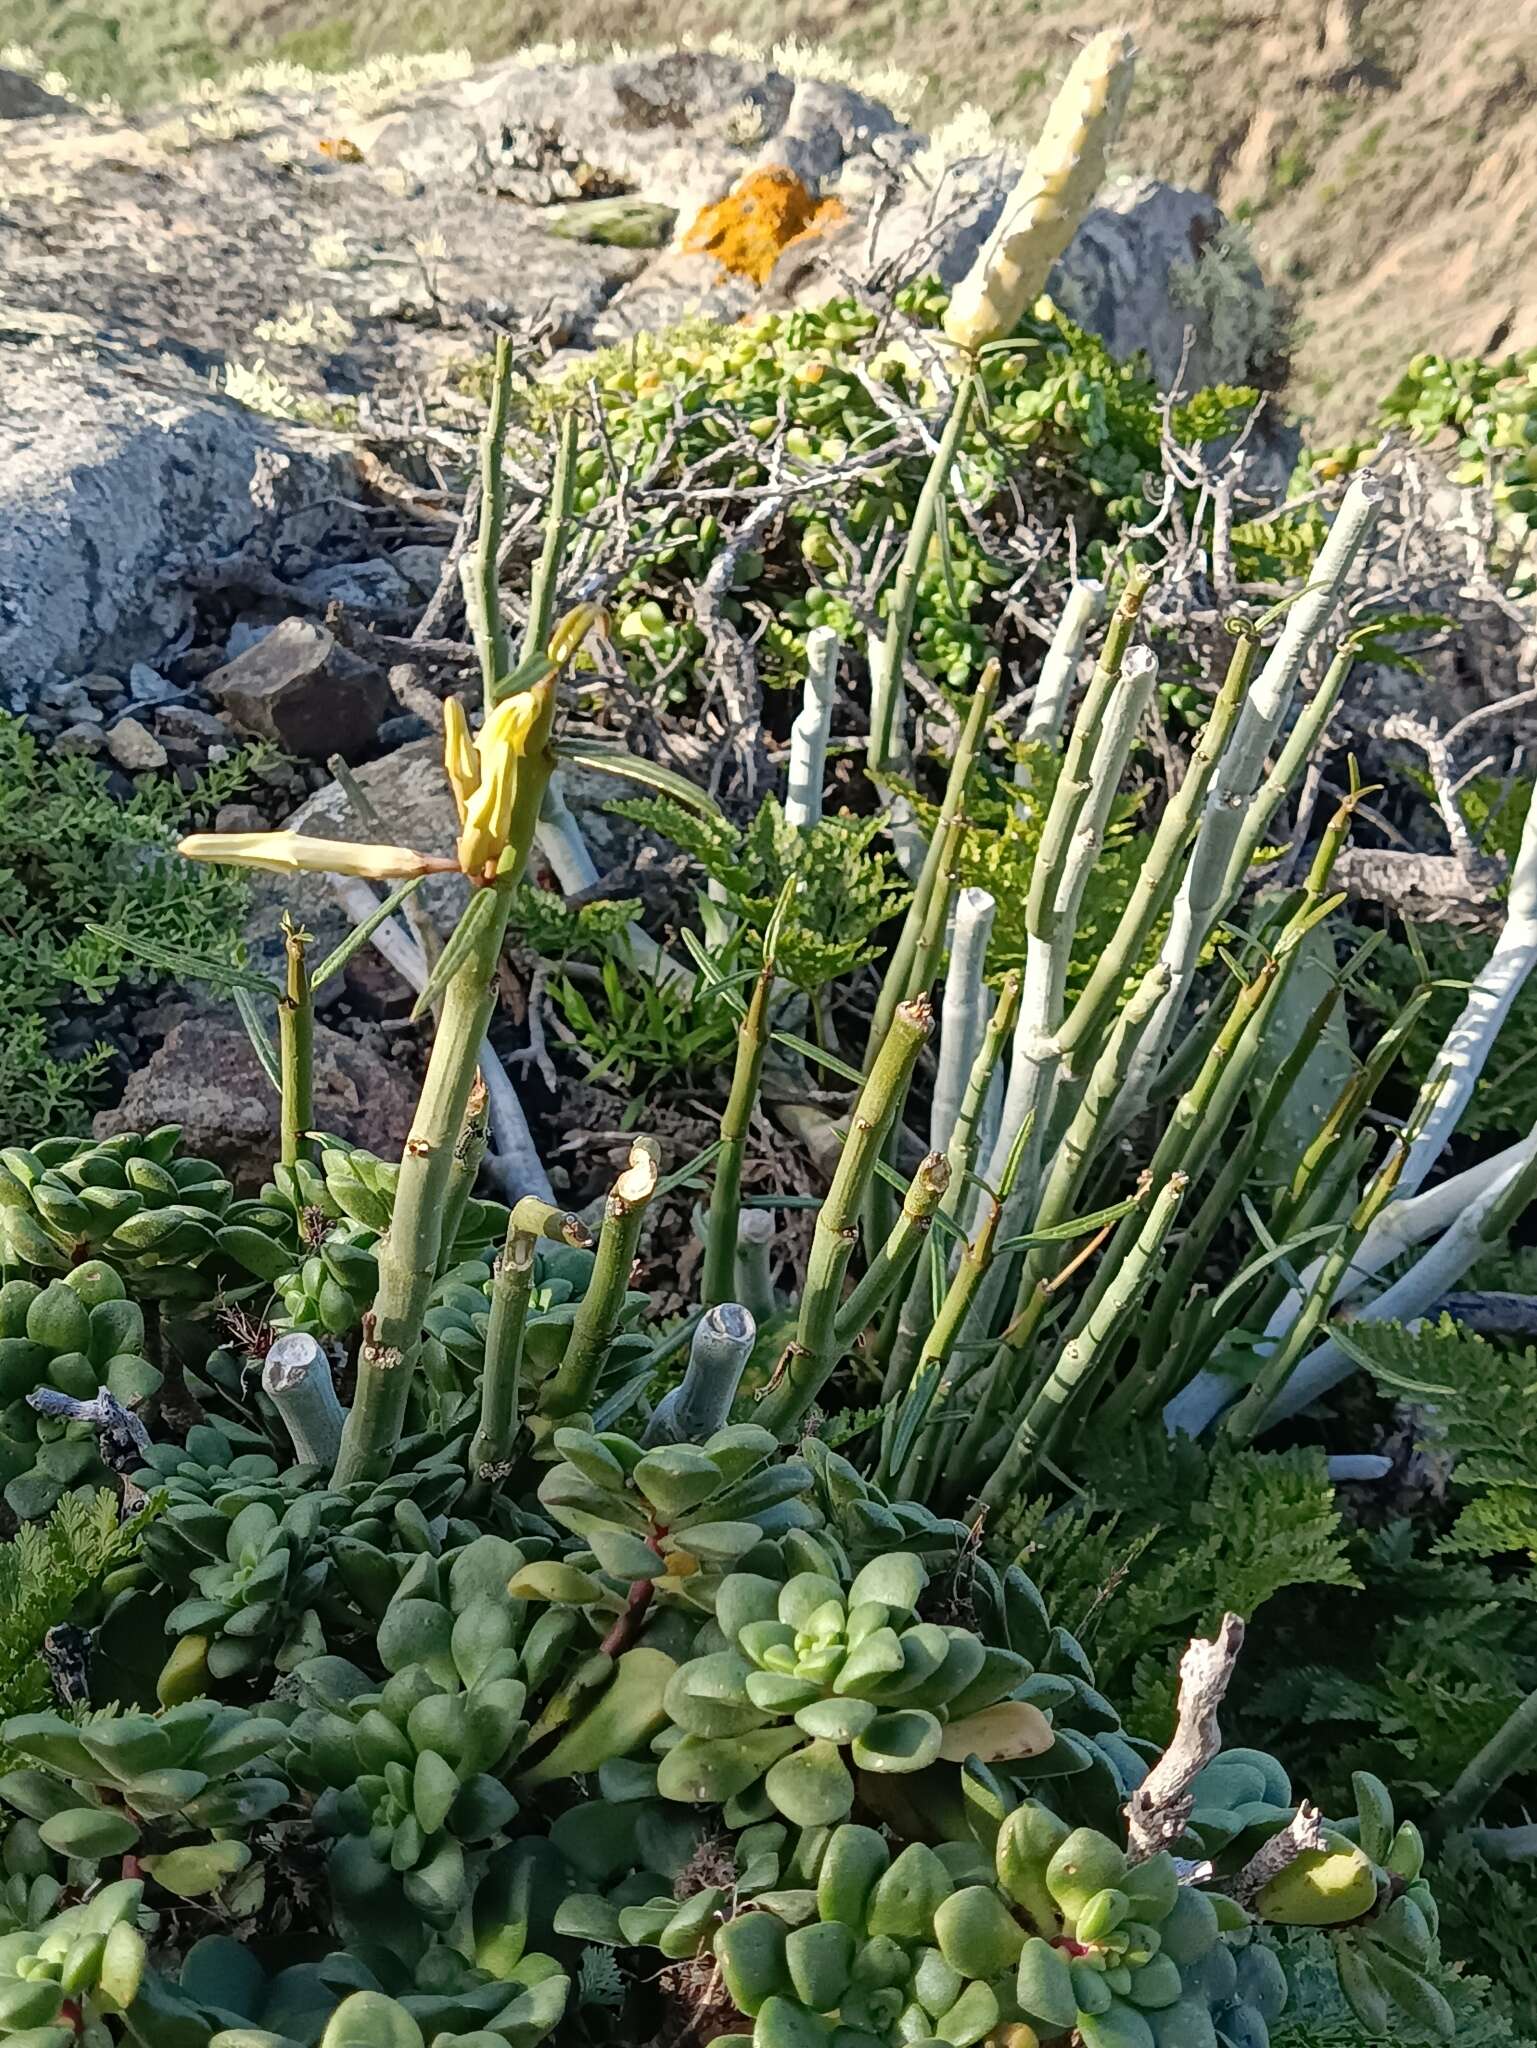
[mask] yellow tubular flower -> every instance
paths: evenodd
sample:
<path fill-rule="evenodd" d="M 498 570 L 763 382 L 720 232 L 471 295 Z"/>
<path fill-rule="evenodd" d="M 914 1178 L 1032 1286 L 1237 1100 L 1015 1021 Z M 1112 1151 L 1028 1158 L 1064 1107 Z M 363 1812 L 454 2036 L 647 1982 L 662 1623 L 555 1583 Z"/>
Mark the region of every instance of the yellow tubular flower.
<path fill-rule="evenodd" d="M 444 762 L 445 772 L 452 788 L 459 818 L 462 825 L 468 803 L 478 784 L 480 771 L 462 704 L 457 697 L 451 696 L 443 702 L 445 739 Z"/>
<path fill-rule="evenodd" d="M 583 603 L 574 607 L 557 622 L 552 632 L 547 651 L 548 658 L 557 668 L 565 666 L 575 656 L 588 632 L 605 618 L 602 608 L 594 603 Z"/>
<path fill-rule="evenodd" d="M 264 868 L 276 872 L 317 871 L 375 879 L 409 879 L 429 873 L 451 870 L 454 862 L 395 846 L 357 843 L 275 831 L 271 832 L 194 834 L 180 840 L 178 849 L 186 858 Z"/>
<path fill-rule="evenodd" d="M 1130 35 L 1118 29 L 1101 32 L 1081 51 L 1051 107 L 1043 129 L 989 239 L 952 295 L 943 323 L 950 340 L 971 354 L 1011 333 L 1045 287 L 1052 266 L 1065 249 L 1103 181 L 1107 151 L 1123 116 L 1132 81 L 1134 56 Z"/>
<path fill-rule="evenodd" d="M 519 874 L 530 843 L 552 764 L 549 744 L 556 710 L 554 680 L 548 677 L 531 688 L 499 703 L 487 718 L 474 745 L 479 758 L 479 780 L 465 803 L 458 852 L 460 868 L 471 877 L 493 873 L 510 843 L 523 849 L 516 865 Z"/>

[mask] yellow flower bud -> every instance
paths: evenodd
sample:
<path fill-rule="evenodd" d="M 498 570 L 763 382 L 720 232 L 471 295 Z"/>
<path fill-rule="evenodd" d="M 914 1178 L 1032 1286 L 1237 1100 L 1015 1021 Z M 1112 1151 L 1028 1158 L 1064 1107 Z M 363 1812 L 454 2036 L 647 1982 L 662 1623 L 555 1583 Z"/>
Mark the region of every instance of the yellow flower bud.
<path fill-rule="evenodd" d="M 1081 51 L 1051 107 L 1043 129 L 989 239 L 952 295 L 943 323 L 949 339 L 971 354 L 1009 334 L 1044 288 L 1052 266 L 1065 249 L 1103 179 L 1107 152 L 1123 115 L 1132 82 L 1134 54 L 1130 36 L 1118 29 L 1101 32 Z"/>
<path fill-rule="evenodd" d="M 575 656 L 588 632 L 605 618 L 602 608 L 592 603 L 583 603 L 574 607 L 558 621 L 552 632 L 547 651 L 549 660 L 558 667 L 564 667 Z"/>
<path fill-rule="evenodd" d="M 445 771 L 453 791 L 459 818 L 462 823 L 467 805 L 479 781 L 479 768 L 462 704 L 457 697 L 451 696 L 444 701 Z"/>
<path fill-rule="evenodd" d="M 342 841 L 278 831 L 265 832 L 192 834 L 179 842 L 179 852 L 190 859 L 258 867 L 277 872 L 316 871 L 378 879 L 409 879 L 423 874 L 450 870 L 455 864 L 444 859 L 393 846 Z"/>
<path fill-rule="evenodd" d="M 458 862 L 465 873 L 477 877 L 495 870 L 511 839 L 523 848 L 517 867 L 526 856 L 550 769 L 549 741 L 554 719 L 555 697 L 553 677 L 502 701 L 490 712 L 474 745 L 480 761 L 478 781 L 464 803 Z"/>

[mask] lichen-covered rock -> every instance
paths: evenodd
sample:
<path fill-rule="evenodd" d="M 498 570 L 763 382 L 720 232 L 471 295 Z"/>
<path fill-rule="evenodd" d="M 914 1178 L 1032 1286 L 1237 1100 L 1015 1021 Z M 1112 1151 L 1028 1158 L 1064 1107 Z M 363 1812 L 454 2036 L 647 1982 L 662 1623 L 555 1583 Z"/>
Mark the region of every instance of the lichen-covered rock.
<path fill-rule="evenodd" d="M 355 520 L 337 500 L 357 492 L 355 473 L 341 443 L 330 436 L 280 424 L 189 386 L 131 373 L 105 358 L 87 362 L 9 348 L 0 353 L 0 413 L 6 420 L 6 458 L 0 478 L 0 700 L 20 710 L 49 677 L 128 664 L 171 647 L 193 616 L 193 598 L 184 578 L 188 567 L 258 546 L 279 571 L 295 554 Z"/>
<path fill-rule="evenodd" d="M 784 252 L 807 237 L 819 234 L 846 218 L 846 209 L 837 198 L 816 198 L 793 170 L 777 165 L 761 167 L 744 175 L 724 198 L 702 209 L 684 235 L 683 249 L 710 254 L 727 272 L 763 284 Z"/>

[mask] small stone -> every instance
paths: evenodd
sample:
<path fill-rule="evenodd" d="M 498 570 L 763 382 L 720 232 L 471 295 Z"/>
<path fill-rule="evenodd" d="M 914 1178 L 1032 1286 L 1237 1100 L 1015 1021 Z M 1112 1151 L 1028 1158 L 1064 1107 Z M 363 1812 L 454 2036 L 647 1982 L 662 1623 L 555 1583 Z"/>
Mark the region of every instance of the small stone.
<path fill-rule="evenodd" d="M 236 621 L 230 631 L 226 645 L 224 660 L 230 663 L 267 637 L 274 629 L 271 624 L 242 619 Z M 208 671 L 205 675 L 214 673 L 221 664 L 215 664 L 215 669 Z"/>
<path fill-rule="evenodd" d="M 448 555 L 448 549 L 417 543 L 400 549 L 389 557 L 392 567 L 404 577 L 418 596 L 428 599 L 436 593 Z"/>
<path fill-rule="evenodd" d="M 226 720 L 189 704 L 169 703 L 156 708 L 153 720 L 155 731 L 163 741 L 173 738 L 207 745 L 213 743 L 232 743 L 235 737 L 233 729 Z"/>
<path fill-rule="evenodd" d="M 109 706 L 126 695 L 124 684 L 117 678 L 101 672 L 93 672 L 79 678 L 79 685 L 94 702 Z"/>
<path fill-rule="evenodd" d="M 102 752 L 106 744 L 106 737 L 100 725 L 82 721 L 70 725 L 56 735 L 51 744 L 55 752 L 67 755 L 97 756 Z"/>
<path fill-rule="evenodd" d="M 223 833 L 240 833 L 260 831 L 266 828 L 267 821 L 258 807 L 249 803 L 231 803 L 219 807 L 214 820 L 214 830 Z"/>
<path fill-rule="evenodd" d="M 142 704 L 154 704 L 179 694 L 171 682 L 148 664 L 137 661 L 130 669 L 128 680 L 128 692 L 135 702 Z"/>
<path fill-rule="evenodd" d="M 82 719 L 100 721 L 102 713 L 78 682 L 72 679 L 52 682 L 44 685 L 38 693 L 38 702 L 44 710 L 72 720 Z"/>
<path fill-rule="evenodd" d="M 391 697 L 381 672 L 340 646 L 326 628 L 292 617 L 206 680 L 205 690 L 241 730 L 272 741 L 290 755 L 323 761 L 336 752 L 351 762 L 371 748 Z"/>
<path fill-rule="evenodd" d="M 388 559 L 380 558 L 318 569 L 300 579 L 298 587 L 319 606 L 338 601 L 350 609 L 367 615 L 398 611 L 411 601 L 412 590 L 404 577 Z"/>
<path fill-rule="evenodd" d="M 163 768 L 167 762 L 166 750 L 151 732 L 135 718 L 130 716 L 118 720 L 107 735 L 107 748 L 113 759 L 120 767 L 131 772 L 143 772 Z"/>
<path fill-rule="evenodd" d="M 378 731 L 378 738 L 381 748 L 392 749 L 428 737 L 429 728 L 425 720 L 415 713 L 401 713 L 382 722 Z"/>

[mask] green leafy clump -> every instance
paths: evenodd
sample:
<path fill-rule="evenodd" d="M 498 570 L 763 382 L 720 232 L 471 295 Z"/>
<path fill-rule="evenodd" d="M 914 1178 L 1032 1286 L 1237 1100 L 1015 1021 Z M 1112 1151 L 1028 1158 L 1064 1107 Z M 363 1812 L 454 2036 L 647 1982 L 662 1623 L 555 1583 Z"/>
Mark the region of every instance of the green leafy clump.
<path fill-rule="evenodd" d="M 54 1134 L 82 1129 L 112 1050 L 101 1044 L 80 1058 L 62 1058 L 53 1049 L 52 1031 L 61 1006 L 78 998 L 102 1004 L 119 988 L 143 982 L 149 970 L 92 925 L 206 953 L 223 949 L 233 958 L 248 894 L 245 882 L 232 871 L 193 865 L 175 857 L 174 840 L 243 789 L 257 758 L 249 752 L 208 770 L 190 795 L 166 781 L 142 782 L 125 801 L 114 798 L 101 771 L 87 760 L 42 747 L 19 719 L 0 713 L 0 1088 L 12 1129 Z"/>
<path fill-rule="evenodd" d="M 130 1581 L 140 1542 L 156 1510 L 144 1510 L 124 1522 L 115 1493 L 105 1490 L 66 1493 L 45 1520 L 23 1523 L 12 1540 L 0 1545 L 0 1609 L 6 1617 L 0 1636 L 0 1714 L 8 1718 L 33 1710 L 47 1697 L 49 1680 L 42 1647 L 49 1631 L 88 1610 L 98 1593 Z"/>
<path fill-rule="evenodd" d="M 941 407 L 920 347 L 892 336 L 877 312 L 850 298 L 815 308 L 768 314 L 729 329 L 699 320 L 598 354 L 566 380 L 531 387 L 526 403 L 537 426 L 592 389 L 604 411 L 605 438 L 585 436 L 577 459 L 574 510 L 597 515 L 620 492 L 620 475 L 644 476 L 660 502 L 626 492 L 633 563 L 615 593 L 616 636 L 639 675 L 681 699 L 706 646 L 694 599 L 731 531 L 731 494 L 782 481 L 768 469 L 769 442 L 809 475 L 857 457 L 863 466 L 830 512 L 825 491 L 790 503 L 783 537 L 739 553 L 721 610 L 726 622 L 762 631 L 755 651 L 764 676 L 789 683 L 803 674 L 804 631 L 817 623 L 863 638 L 849 595 L 863 580 L 884 532 L 908 524 L 923 481 L 927 452 L 903 442 L 900 409 Z M 1117 363 L 1102 342 L 1042 300 L 1007 347 L 989 351 L 980 365 L 987 412 L 962 441 L 961 482 L 974 506 L 1011 502 L 1009 490 L 1028 472 L 1030 498 L 1048 521 L 1071 515 L 1078 523 L 1085 573 L 1099 574 L 1125 525 L 1147 521 L 1156 509 L 1162 422 L 1158 392 L 1138 365 Z M 1019 574 L 1002 521 L 997 534 L 951 510 L 920 580 L 911 653 L 926 674 L 961 689 L 1010 631 L 994 595 Z M 1316 546 L 1319 528 L 1310 509 L 1233 533 L 1239 575 L 1264 576 Z M 1213 443 L 1231 434 L 1255 402 L 1252 390 L 1217 386 L 1174 408 L 1173 431 L 1184 440 Z M 938 327 L 947 296 L 931 279 L 904 289 L 900 309 L 923 329 Z M 699 507 L 659 497 L 686 481 L 689 489 L 725 493 Z M 869 461 L 891 446 L 891 462 Z"/>
<path fill-rule="evenodd" d="M 1172 1724 L 1178 1646 L 1192 1633 L 1210 1634 L 1227 1610 L 1251 1619 L 1287 1589 L 1357 1586 L 1337 1499 L 1320 1454 L 1309 1450 L 1256 1453 L 1204 1448 L 1153 1429 L 1116 1442 L 1082 1466 L 1084 1493 L 1057 1513 L 1044 1501 L 1027 1505 L 1010 1525 L 1013 1539 L 1054 1604 L 1093 1651 L 1111 1692 L 1126 1701 L 1129 1720 L 1142 1734 L 1166 1736 Z"/>

